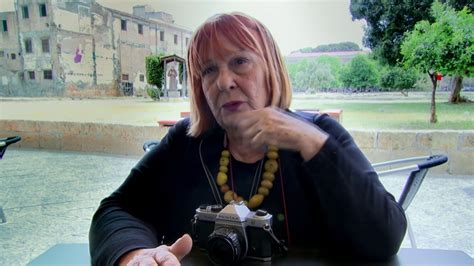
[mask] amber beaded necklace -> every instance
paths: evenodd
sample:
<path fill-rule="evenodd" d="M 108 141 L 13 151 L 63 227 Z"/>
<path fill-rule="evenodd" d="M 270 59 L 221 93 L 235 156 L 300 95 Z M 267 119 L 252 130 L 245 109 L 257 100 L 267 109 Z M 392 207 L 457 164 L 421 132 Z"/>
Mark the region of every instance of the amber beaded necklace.
<path fill-rule="evenodd" d="M 224 200 L 229 204 L 232 200 L 239 201 L 243 201 L 250 209 L 254 209 L 260 206 L 266 196 L 268 196 L 273 186 L 273 182 L 275 179 L 275 174 L 278 170 L 278 148 L 275 146 L 268 146 L 268 149 L 266 153 L 266 160 L 264 164 L 264 171 L 260 185 L 256 193 L 252 195 L 252 191 L 249 200 L 245 200 L 242 196 L 237 195 L 229 186 L 227 183 L 229 179 L 228 172 L 232 176 L 231 168 L 229 172 L 230 157 L 230 153 L 225 144 L 219 162 L 219 169 L 216 180 L 217 184 L 220 186 L 220 190 L 224 196 Z M 256 176 L 258 172 L 259 168 L 257 168 Z"/>

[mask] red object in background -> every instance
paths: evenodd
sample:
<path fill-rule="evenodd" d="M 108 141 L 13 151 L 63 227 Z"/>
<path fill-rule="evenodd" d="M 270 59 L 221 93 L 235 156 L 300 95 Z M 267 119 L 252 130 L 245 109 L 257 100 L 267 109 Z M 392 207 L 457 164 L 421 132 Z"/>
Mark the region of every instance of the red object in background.
<path fill-rule="evenodd" d="M 442 74 L 440 73 L 436 73 L 436 80 L 441 81 L 442 79 Z"/>

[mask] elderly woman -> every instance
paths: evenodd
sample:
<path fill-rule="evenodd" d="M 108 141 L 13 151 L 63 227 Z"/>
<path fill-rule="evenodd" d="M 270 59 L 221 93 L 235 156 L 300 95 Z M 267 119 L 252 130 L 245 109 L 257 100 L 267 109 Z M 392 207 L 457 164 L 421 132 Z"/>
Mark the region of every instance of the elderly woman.
<path fill-rule="evenodd" d="M 190 219 L 201 204 L 225 204 L 232 201 L 243 201 L 251 210 L 264 209 L 273 215 L 273 233 L 291 248 L 303 246 L 323 251 L 366 258 L 384 259 L 396 254 L 405 234 L 406 220 L 403 210 L 381 184 L 376 173 L 349 134 L 340 124 L 326 115 L 312 115 L 290 112 L 291 88 L 283 59 L 269 31 L 258 21 L 244 14 L 233 13 L 217 15 L 209 19 L 195 32 L 188 49 L 187 64 L 191 94 L 191 116 L 172 127 L 157 147 L 148 152 L 132 170 L 125 182 L 112 194 L 102 201 L 93 219 L 90 234 L 90 248 L 93 263 L 99 265 L 131 265 L 143 263 L 147 265 L 176 265 L 192 248 Z"/>

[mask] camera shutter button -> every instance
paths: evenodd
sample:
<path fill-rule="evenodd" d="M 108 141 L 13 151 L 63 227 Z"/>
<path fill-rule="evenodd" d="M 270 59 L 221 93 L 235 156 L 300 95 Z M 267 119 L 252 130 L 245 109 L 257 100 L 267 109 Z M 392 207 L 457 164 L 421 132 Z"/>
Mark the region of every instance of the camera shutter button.
<path fill-rule="evenodd" d="M 223 209 L 222 206 L 218 205 L 214 205 L 211 207 L 211 211 L 214 212 L 219 212 Z"/>
<path fill-rule="evenodd" d="M 256 216 L 265 216 L 269 213 L 268 212 L 264 210 L 258 209 L 255 213 Z"/>

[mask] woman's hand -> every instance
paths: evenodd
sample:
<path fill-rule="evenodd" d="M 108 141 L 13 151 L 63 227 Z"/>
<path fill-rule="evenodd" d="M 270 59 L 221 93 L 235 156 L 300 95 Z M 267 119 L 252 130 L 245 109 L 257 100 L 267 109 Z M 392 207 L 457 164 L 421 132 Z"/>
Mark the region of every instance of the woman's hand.
<path fill-rule="evenodd" d="M 327 134 L 314 125 L 300 119 L 292 116 L 277 108 L 267 107 L 267 108 L 239 113 L 238 120 L 232 133 L 227 133 L 238 135 L 243 143 L 247 143 L 253 147 L 258 148 L 264 147 L 270 145 L 274 145 L 280 148 L 299 151 L 302 157 L 306 161 L 310 159 L 317 154 L 328 138 Z"/>
<path fill-rule="evenodd" d="M 156 248 L 148 249 L 142 249 L 134 250 L 124 255 L 120 260 L 119 265 L 135 266 L 139 266 L 143 265 L 152 266 L 156 265 L 163 266 L 175 266 L 180 265 L 180 261 L 191 251 L 192 245 L 192 241 L 191 237 L 187 233 L 180 238 L 171 246 L 163 245 Z"/>

